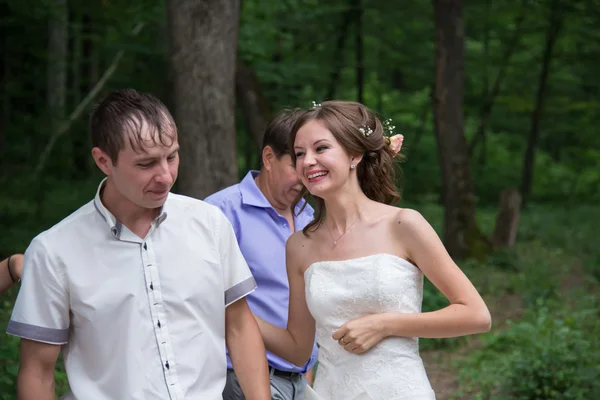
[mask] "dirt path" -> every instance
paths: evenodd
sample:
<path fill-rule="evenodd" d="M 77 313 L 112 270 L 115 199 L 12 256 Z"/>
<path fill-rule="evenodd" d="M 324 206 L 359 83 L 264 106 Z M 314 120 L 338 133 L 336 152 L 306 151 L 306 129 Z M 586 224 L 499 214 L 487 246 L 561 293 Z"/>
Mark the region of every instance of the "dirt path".
<path fill-rule="evenodd" d="M 457 371 L 452 368 L 452 364 L 458 357 L 458 352 L 448 352 L 440 350 L 434 350 L 421 353 L 428 376 L 433 389 L 436 394 L 436 400 L 450 400 L 452 394 L 458 390 Z"/>

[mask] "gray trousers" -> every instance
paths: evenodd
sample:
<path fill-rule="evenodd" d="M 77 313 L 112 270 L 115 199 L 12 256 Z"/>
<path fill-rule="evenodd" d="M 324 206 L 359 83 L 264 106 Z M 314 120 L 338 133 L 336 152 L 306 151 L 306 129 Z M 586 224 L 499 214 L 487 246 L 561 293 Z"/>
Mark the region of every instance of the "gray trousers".
<path fill-rule="evenodd" d="M 307 382 L 303 375 L 299 375 L 293 378 L 282 377 L 274 375 L 271 371 L 270 377 L 271 399 L 274 400 L 304 400 L 304 393 Z M 226 384 L 223 393 L 223 400 L 246 400 L 243 394 L 237 378 L 235 374 L 232 370 L 228 370 Z"/>

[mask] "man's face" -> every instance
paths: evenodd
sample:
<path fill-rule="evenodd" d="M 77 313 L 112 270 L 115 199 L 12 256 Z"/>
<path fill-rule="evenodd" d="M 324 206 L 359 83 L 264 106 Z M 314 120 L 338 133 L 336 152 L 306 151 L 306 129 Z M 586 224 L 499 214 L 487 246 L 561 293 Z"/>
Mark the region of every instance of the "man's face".
<path fill-rule="evenodd" d="M 146 123 L 142 124 L 141 141 L 142 148 L 137 151 L 132 148 L 129 137 L 125 137 L 125 147 L 119 152 L 117 160 L 113 165 L 109 158 L 104 167 L 98 165 L 108 176 L 109 180 L 123 200 L 128 202 L 135 206 L 146 209 L 153 209 L 161 207 L 167 199 L 168 194 L 176 180 L 178 174 L 179 158 L 178 151 L 179 147 L 176 132 L 169 132 L 173 139 L 166 141 L 168 145 L 162 144 L 157 137 L 153 139 Z"/>
<path fill-rule="evenodd" d="M 290 155 L 284 155 L 278 158 L 275 155 L 270 162 L 270 175 L 269 184 L 271 187 L 271 192 L 277 202 L 289 208 L 303 187 L 300 183 Z"/>

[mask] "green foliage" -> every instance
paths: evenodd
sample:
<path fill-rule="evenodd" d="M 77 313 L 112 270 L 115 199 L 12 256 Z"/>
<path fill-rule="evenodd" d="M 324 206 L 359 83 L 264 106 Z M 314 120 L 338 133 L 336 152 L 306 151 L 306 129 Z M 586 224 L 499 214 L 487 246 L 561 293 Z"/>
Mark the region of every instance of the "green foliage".
<path fill-rule="evenodd" d="M 473 394 L 476 399 L 565 399 L 582 400 L 600 397 L 600 371 L 597 367 L 600 360 L 600 352 L 595 342 L 600 330 L 600 325 L 596 322 L 589 324 L 590 317 L 598 314 L 598 309 L 575 310 L 557 315 L 556 309 L 562 305 L 556 303 L 540 301 L 519 322 L 509 324 L 508 328 L 485 337 L 484 347 L 471 355 L 461 373 L 463 396 Z"/>
<path fill-rule="evenodd" d="M 525 325 L 519 334 L 524 335 L 531 335 L 536 334 L 537 340 L 528 348 L 522 349 L 515 355 L 511 371 L 509 372 L 505 390 L 509 393 L 511 398 L 522 399 L 542 398 L 547 399 L 583 399 L 596 398 L 600 393 L 599 376 L 597 366 L 600 359 L 597 351 L 590 353 L 594 348 L 590 340 L 586 340 L 582 332 L 574 329 L 563 321 L 549 320 L 542 321 L 537 325 Z"/>
<path fill-rule="evenodd" d="M 487 260 L 487 264 L 491 267 L 503 271 L 514 272 L 518 272 L 518 256 L 516 250 L 513 248 L 503 248 L 505 249 L 500 249 L 490 254 Z"/>
<path fill-rule="evenodd" d="M 440 196 L 441 182 L 430 95 L 434 74 L 435 38 L 432 3 L 410 3 L 399 9 L 386 3 L 363 3 L 363 24 L 364 60 L 357 60 L 355 10 L 352 2 L 337 0 L 315 8 L 312 0 L 242 2 L 239 35 L 239 58 L 254 68 L 272 112 L 288 106 L 308 106 L 311 100 L 323 100 L 332 85 L 335 99 L 357 99 L 357 65 L 364 66 L 364 102 L 386 118 L 393 118 L 398 131 L 405 134 L 404 197 L 416 201 Z M 471 141 L 481 120 L 482 108 L 499 73 L 505 74 L 487 126 L 485 145 L 476 146 L 471 160 L 478 205 L 495 205 L 502 189 L 520 185 L 526 138 L 530 131 L 549 3 L 512 0 L 505 2 L 478 2 L 465 4 L 466 38 L 465 73 L 465 135 Z M 534 172 L 533 201 L 591 202 L 600 200 L 600 140 L 595 131 L 599 121 L 597 93 L 600 82 L 595 73 L 595 61 L 600 54 L 598 20 L 592 4 L 578 4 L 565 10 L 565 25 L 551 67 Z M 120 49 L 126 51 L 121 64 L 102 92 L 127 85 L 155 93 L 172 107 L 169 73 L 168 23 L 164 2 L 147 0 L 134 2 L 116 1 L 97 3 L 69 1 L 69 75 L 67 113 L 74 109 Z M 47 131 L 46 96 L 47 39 L 46 22 L 56 4 L 42 0 L 26 5 L 14 1 L 6 3 L 0 28 L 7 38 L 27 25 L 28 33 L 6 43 L 6 65 L 11 74 L 2 87 L 9 117 L 2 127 L 6 135 L 2 161 L 3 171 L 19 180 L 30 173 L 51 133 Z M 45 174 L 60 180 L 86 180 L 96 168 L 90 163 L 86 126 L 87 109 L 57 145 Z M 240 177 L 257 163 L 249 156 L 248 131 L 240 118 L 238 140 Z M 521 4 L 526 4 L 523 28 L 512 56 L 504 69 L 505 51 L 514 36 Z M 131 30 L 138 21 L 146 24 L 140 35 L 131 37 Z M 337 48 L 343 38 L 343 49 Z M 339 81 L 333 85 L 337 73 Z"/>
<path fill-rule="evenodd" d="M 564 12 L 565 22 L 551 66 L 536 152 L 532 199 L 521 217 L 516 248 L 494 252 L 486 260 L 466 260 L 460 265 L 493 308 L 501 308 L 506 297 L 517 298 L 528 310 L 523 321 L 511 324 L 507 330 L 483 335 L 482 347 L 464 369 L 463 386 L 468 398 L 550 398 L 568 384 L 575 388 L 563 398 L 598 398 L 587 362 L 597 356 L 590 344 L 600 332 L 576 311 L 596 309 L 597 303 L 585 303 L 581 294 L 565 297 L 565 276 L 572 275 L 586 283 L 600 281 L 600 254 L 597 249 L 597 223 L 600 219 L 600 151 L 597 61 L 600 57 L 600 16 L 596 2 L 574 2 Z M 336 0 L 323 4 L 313 0 L 242 2 L 239 36 L 239 57 L 255 70 L 272 112 L 288 106 L 308 106 L 311 100 L 322 101 L 332 85 L 335 99 L 357 100 L 357 66 L 364 67 L 364 103 L 386 118 L 392 118 L 398 132 L 405 135 L 403 152 L 408 156 L 401 167 L 404 204 L 420 210 L 442 237 L 443 209 L 439 206 L 442 185 L 431 105 L 431 87 L 434 79 L 435 37 L 432 2 L 407 2 L 400 8 L 392 2 L 363 2 L 364 60 L 357 60 L 356 21 L 352 19 L 343 30 L 345 16 L 354 11 L 352 2 Z M 34 2 L 7 1 L 0 5 L 0 31 L 6 39 L 2 46 L 0 141 L 0 218 L 4 232 L 0 237 L 0 257 L 24 249 L 33 237 L 91 199 L 101 176 L 90 160 L 86 110 L 57 143 L 41 178 L 31 174 L 50 136 L 47 100 L 48 21 L 56 2 L 41 0 Z M 477 221 L 487 235 L 493 230 L 498 199 L 503 188 L 520 186 L 524 152 L 531 127 L 550 1 L 464 2 L 465 30 L 465 136 L 472 141 L 495 79 L 502 71 L 507 46 L 512 39 L 521 4 L 527 4 L 522 33 L 504 72 L 505 77 L 486 127 L 485 142 L 474 149 L 471 161 L 478 210 Z M 88 2 L 69 0 L 69 57 L 66 115 L 73 111 L 121 49 L 125 52 L 119 67 L 99 96 L 112 89 L 127 86 L 154 93 L 173 109 L 169 70 L 168 26 L 165 3 L 152 0 Z M 0 399 L 13 399 L 18 350 L 15 339 L 4 335 L 0 341 Z M 242 119 L 238 118 L 237 140 L 239 177 L 258 164 L 257 149 Z M 448 300 L 425 279 L 423 310 L 444 308 Z M 456 349 L 470 341 L 466 339 L 422 339 L 422 349 Z M 0 327 L 9 317 L 14 291 L 0 297 Z M 64 392 L 68 386 L 61 366 L 57 372 L 58 392 Z M 146 23 L 140 35 L 131 37 L 131 30 L 138 21 Z M 538 368 L 539 362 L 548 362 L 549 368 Z M 339 39 L 344 39 L 344 48 L 338 51 Z"/>
<path fill-rule="evenodd" d="M 600 250 L 596 250 L 595 254 L 592 255 L 587 261 L 585 265 L 587 271 L 599 282 L 600 282 Z"/>
<path fill-rule="evenodd" d="M 49 177 L 43 180 L 34 181 L 29 177 L 25 177 L 18 181 L 0 178 L 0 185 L 6 186 L 11 185 L 15 188 L 14 192 L 0 192 L 0 220 L 5 221 L 10 228 L 10 235 L 0 235 L 0 257 L 17 252 L 24 252 L 26 247 L 33 238 L 42 231 L 49 228 L 92 199 L 100 181 L 98 174 L 94 174 L 91 178 L 85 181 L 60 181 Z M 38 195 L 43 188 L 43 196 Z"/>
<path fill-rule="evenodd" d="M 0 400 L 11 400 L 15 399 L 16 388 L 15 384 L 18 371 L 18 363 L 19 355 L 18 338 L 4 335 L 0 339 Z M 6 324 L 10 316 L 10 312 L 8 310 L 12 309 L 12 303 L 15 297 L 13 293 L 6 294 L 1 297 L 5 299 L 0 303 L 0 328 L 2 333 L 5 332 Z"/>
<path fill-rule="evenodd" d="M 517 247 L 493 253 L 484 264 L 472 261 L 463 264 L 463 268 L 486 299 L 493 315 L 510 315 L 506 326 L 497 326 L 498 321 L 494 321 L 494 327 L 490 333 L 478 336 L 478 345 L 454 366 L 460 370 L 460 390 L 455 395 L 457 399 L 499 400 L 518 399 L 594 399 L 600 397 L 599 373 L 600 350 L 596 344 L 600 331 L 600 286 L 586 276 L 597 271 L 598 260 L 596 224 L 600 211 L 598 207 L 566 207 L 559 211 L 550 207 L 536 206 L 522 212 Z M 523 315 L 514 309 L 515 305 L 525 308 Z"/>

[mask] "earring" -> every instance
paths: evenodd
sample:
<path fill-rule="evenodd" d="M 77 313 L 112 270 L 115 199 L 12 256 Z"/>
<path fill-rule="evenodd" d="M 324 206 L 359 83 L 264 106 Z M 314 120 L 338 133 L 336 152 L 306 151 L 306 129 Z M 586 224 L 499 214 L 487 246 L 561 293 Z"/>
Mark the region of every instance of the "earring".
<path fill-rule="evenodd" d="M 351 164 L 351 169 L 355 169 L 355 164 Z"/>

